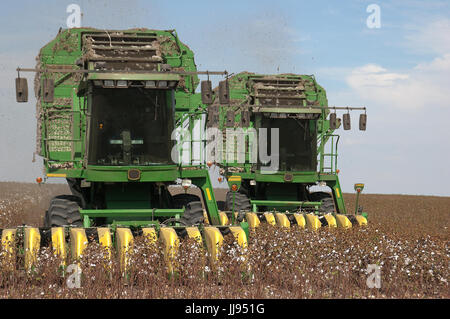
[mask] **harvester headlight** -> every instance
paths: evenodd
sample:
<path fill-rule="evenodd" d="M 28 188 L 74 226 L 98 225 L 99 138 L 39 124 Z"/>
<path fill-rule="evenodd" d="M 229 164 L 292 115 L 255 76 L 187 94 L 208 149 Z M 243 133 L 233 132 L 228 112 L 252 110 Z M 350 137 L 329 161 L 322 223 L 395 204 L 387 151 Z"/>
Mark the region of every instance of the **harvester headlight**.
<path fill-rule="evenodd" d="M 159 89 L 160 88 L 167 87 L 167 81 L 159 81 L 158 84 Z"/>
<path fill-rule="evenodd" d="M 112 80 L 104 80 L 104 87 L 114 87 L 114 81 Z"/>
<path fill-rule="evenodd" d="M 256 180 L 250 180 L 250 184 L 251 186 L 255 186 L 256 184 Z"/>
<path fill-rule="evenodd" d="M 128 172 L 128 179 L 132 181 L 136 181 L 140 179 L 141 177 L 141 171 L 138 169 L 129 169 Z"/>
<path fill-rule="evenodd" d="M 319 184 L 320 187 L 326 187 L 327 185 L 325 181 L 320 181 Z"/>
<path fill-rule="evenodd" d="M 155 88 L 156 86 L 156 82 L 154 81 L 145 81 L 145 87 L 148 88 Z"/>
<path fill-rule="evenodd" d="M 122 88 L 127 88 L 128 86 L 128 84 L 126 80 L 118 80 L 117 83 L 117 87 Z"/>
<path fill-rule="evenodd" d="M 185 189 L 189 188 L 192 184 L 192 180 L 188 179 L 183 179 L 181 183 L 182 187 Z"/>
<path fill-rule="evenodd" d="M 97 80 L 93 81 L 94 86 L 101 87 L 103 84 L 101 80 Z"/>
<path fill-rule="evenodd" d="M 177 86 L 177 81 L 170 81 L 169 83 L 169 87 L 174 88 Z"/>

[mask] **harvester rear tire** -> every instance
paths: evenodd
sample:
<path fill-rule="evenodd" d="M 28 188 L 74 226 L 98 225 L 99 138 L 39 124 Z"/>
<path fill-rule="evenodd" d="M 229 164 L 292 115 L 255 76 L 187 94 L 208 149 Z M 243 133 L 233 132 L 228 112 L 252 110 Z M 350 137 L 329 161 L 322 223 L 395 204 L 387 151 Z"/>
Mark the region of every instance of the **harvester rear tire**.
<path fill-rule="evenodd" d="M 250 200 L 247 195 L 239 192 L 237 192 L 235 196 L 234 209 L 238 214 L 238 220 L 240 223 L 243 219 L 246 212 L 250 212 L 251 210 L 251 205 Z M 233 210 L 233 192 L 229 191 L 228 191 L 226 195 L 226 207 L 229 211 Z"/>
<path fill-rule="evenodd" d="M 50 206 L 46 214 L 44 221 L 44 227 L 58 227 L 62 226 L 71 225 L 77 227 L 83 227 L 82 217 L 79 211 L 80 207 L 81 200 L 79 197 L 72 195 L 60 195 L 53 198 L 50 203 Z"/>

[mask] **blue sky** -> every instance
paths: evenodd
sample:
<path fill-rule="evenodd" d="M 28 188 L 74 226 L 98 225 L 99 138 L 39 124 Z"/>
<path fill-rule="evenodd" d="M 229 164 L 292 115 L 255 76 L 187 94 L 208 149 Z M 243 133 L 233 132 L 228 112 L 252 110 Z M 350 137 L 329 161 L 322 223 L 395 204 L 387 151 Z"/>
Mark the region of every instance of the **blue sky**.
<path fill-rule="evenodd" d="M 317 80 L 327 91 L 329 104 L 341 106 L 366 106 L 368 110 L 368 127 L 366 132 L 340 130 L 341 135 L 339 164 L 343 189 L 350 192 L 354 182 L 365 182 L 367 193 L 391 193 L 424 194 L 450 196 L 450 191 L 446 184 L 450 176 L 449 160 L 450 118 L 450 1 L 260 1 L 62 1 L 17 1 L 2 5 L 0 24 L 0 117 L 0 180 L 32 181 L 41 174 L 41 160 L 31 164 L 35 134 L 34 99 L 25 105 L 15 103 L 13 84 L 16 66 L 31 67 L 40 48 L 54 37 L 60 27 L 65 27 L 68 14 L 65 9 L 72 3 L 80 5 L 83 15 L 82 25 L 108 29 L 143 27 L 158 29 L 176 29 L 181 39 L 194 50 L 199 69 L 277 73 L 289 72 L 315 75 Z M 378 4 L 381 10 L 381 29 L 369 29 L 365 22 L 370 13 L 365 11 L 369 4 Z M 353 127 L 357 127 L 357 114 L 352 115 Z"/>

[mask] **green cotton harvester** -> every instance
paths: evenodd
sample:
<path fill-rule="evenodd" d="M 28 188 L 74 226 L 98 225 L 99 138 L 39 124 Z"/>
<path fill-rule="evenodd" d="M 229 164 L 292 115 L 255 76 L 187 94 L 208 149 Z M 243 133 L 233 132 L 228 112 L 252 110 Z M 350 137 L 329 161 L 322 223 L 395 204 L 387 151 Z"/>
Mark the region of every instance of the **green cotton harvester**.
<path fill-rule="evenodd" d="M 20 75 L 26 72 L 35 72 L 34 89 L 36 97 L 37 135 L 37 154 L 43 158 L 45 178 L 65 178 L 72 193 L 53 197 L 46 212 L 42 227 L 21 226 L 0 230 L 2 263 L 14 268 L 32 269 L 42 246 L 50 246 L 63 265 L 82 257 L 84 251 L 93 241 L 107 249 L 109 258 L 117 258 L 124 272 L 130 260 L 128 256 L 136 237 L 144 237 L 148 245 L 162 244 L 169 271 L 173 271 L 170 258 L 178 253 L 181 239 L 192 238 L 208 252 L 212 262 L 216 261 L 222 245 L 227 237 L 245 250 L 249 239 L 249 229 L 256 229 L 262 221 L 283 228 L 296 226 L 317 230 L 321 227 L 350 227 L 367 225 L 367 216 L 357 205 L 354 212 L 347 214 L 338 178 L 337 151 L 339 136 L 333 132 L 342 125 L 335 110 L 345 109 L 342 121 L 345 130 L 350 129 L 350 110 L 361 110 L 360 129 L 366 129 L 365 108 L 329 107 L 325 91 L 312 76 L 287 74 L 273 75 L 260 75 L 244 72 L 230 77 L 226 71 L 197 71 L 193 52 L 179 40 L 175 30 L 100 30 L 89 28 L 64 29 L 39 52 L 36 68 L 17 68 L 16 97 L 18 102 L 28 102 L 28 80 Z M 229 186 L 224 209 L 219 211 L 208 170 L 213 164 L 218 165 Z M 225 76 L 214 91 L 209 76 Z M 181 185 L 185 192 L 173 195 L 168 188 L 173 185 Z M 196 186 L 201 192 L 203 198 L 187 193 L 188 188 Z M 330 187 L 332 193 L 312 190 L 315 185 Z M 201 83 L 201 93 L 195 93 L 200 82 L 199 74 L 209 78 Z M 357 199 L 364 186 L 356 183 Z"/>
<path fill-rule="evenodd" d="M 204 102 L 209 104 L 207 127 L 211 130 L 209 136 L 210 150 L 210 160 L 219 166 L 222 174 L 228 181 L 230 187 L 226 199 L 226 210 L 238 212 L 237 219 L 247 221 L 251 229 L 257 227 L 263 222 L 284 227 L 292 226 L 317 230 L 321 227 L 336 227 L 349 228 L 355 225 L 362 226 L 367 224 L 367 216 L 359 206 L 351 213 L 347 213 L 338 176 L 339 171 L 337 167 L 339 136 L 334 131 L 341 126 L 341 119 L 337 118 L 336 110 L 344 110 L 342 122 L 345 131 L 351 128 L 349 112 L 355 110 L 362 112 L 359 119 L 359 130 L 365 130 L 367 120 L 366 107 L 329 107 L 325 91 L 316 81 L 314 76 L 289 74 L 265 75 L 243 72 L 220 82 L 218 87 L 205 94 Z M 355 184 L 358 198 L 364 184 Z M 201 84 L 206 88 L 211 85 Z"/>
<path fill-rule="evenodd" d="M 80 258 L 90 242 L 94 241 L 113 251 L 124 269 L 127 265 L 127 254 L 137 236 L 145 236 L 149 245 L 162 243 L 166 256 L 176 255 L 182 238 L 193 238 L 209 252 L 213 261 L 226 235 L 243 247 L 247 246 L 248 224 L 244 221 L 225 225 L 223 213 L 219 212 L 205 161 L 192 152 L 186 153 L 176 140 L 176 128 L 182 128 L 192 134 L 196 120 L 207 115 L 207 105 L 202 103 L 201 93 L 194 93 L 200 81 L 198 75 L 226 75 L 226 72 L 199 72 L 196 67 L 193 52 L 180 41 L 175 31 L 135 29 L 121 31 L 74 28 L 60 31 L 55 38 L 40 50 L 35 68 L 17 68 L 16 97 L 18 102 L 28 102 L 27 79 L 20 76 L 26 72 L 35 72 L 34 89 L 37 102 L 37 152 L 43 159 L 46 178 L 65 178 L 72 193 L 53 197 L 43 220 L 43 228 L 23 226 L 1 230 L 2 249 L 13 267 L 32 268 L 41 247 L 48 244 L 63 262 L 71 255 L 73 259 Z M 203 198 L 184 192 L 174 195 L 169 192 L 169 185 L 180 184 L 186 189 L 194 185 L 200 189 Z M 182 161 L 188 155 L 188 161 Z"/>

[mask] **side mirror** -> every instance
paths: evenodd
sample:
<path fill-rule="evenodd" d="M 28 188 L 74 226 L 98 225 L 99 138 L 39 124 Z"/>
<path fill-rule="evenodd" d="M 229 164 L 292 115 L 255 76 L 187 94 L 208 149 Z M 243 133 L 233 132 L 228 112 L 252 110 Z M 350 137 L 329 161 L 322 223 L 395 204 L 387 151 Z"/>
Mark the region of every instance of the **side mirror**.
<path fill-rule="evenodd" d="M 208 105 L 208 119 L 207 126 L 210 127 L 217 127 L 219 122 L 219 106 L 214 105 L 210 105 L 209 107 Z"/>
<path fill-rule="evenodd" d="M 201 93 L 202 103 L 207 105 L 212 104 L 213 100 L 212 99 L 212 86 L 211 81 L 207 80 L 209 81 L 202 81 L 201 84 Z"/>
<path fill-rule="evenodd" d="M 250 111 L 246 110 L 246 111 L 241 112 L 241 127 L 248 127 L 250 123 Z"/>
<path fill-rule="evenodd" d="M 43 101 L 46 103 L 52 103 L 54 100 L 54 80 L 52 79 L 44 79 L 43 82 Z"/>
<path fill-rule="evenodd" d="M 28 90 L 27 79 L 25 78 L 16 78 L 15 82 L 16 94 L 16 101 L 20 103 L 28 102 Z"/>
<path fill-rule="evenodd" d="M 350 114 L 348 113 L 344 114 L 343 115 L 343 124 L 344 130 L 349 130 L 351 129 L 351 125 Z"/>
<path fill-rule="evenodd" d="M 337 117 L 336 113 L 332 113 L 330 114 L 329 123 L 329 127 L 331 130 L 335 130 L 337 126 L 336 123 L 337 125 Z"/>
<path fill-rule="evenodd" d="M 227 110 L 226 126 L 229 127 L 234 127 L 235 119 L 235 115 L 233 111 L 229 110 L 228 112 Z"/>
<path fill-rule="evenodd" d="M 230 103 L 229 90 L 228 81 L 227 80 L 219 82 L 219 100 L 220 104 L 228 104 Z"/>
<path fill-rule="evenodd" d="M 367 116 L 366 114 L 360 114 L 359 125 L 359 129 L 363 131 L 365 131 L 366 130 Z"/>

